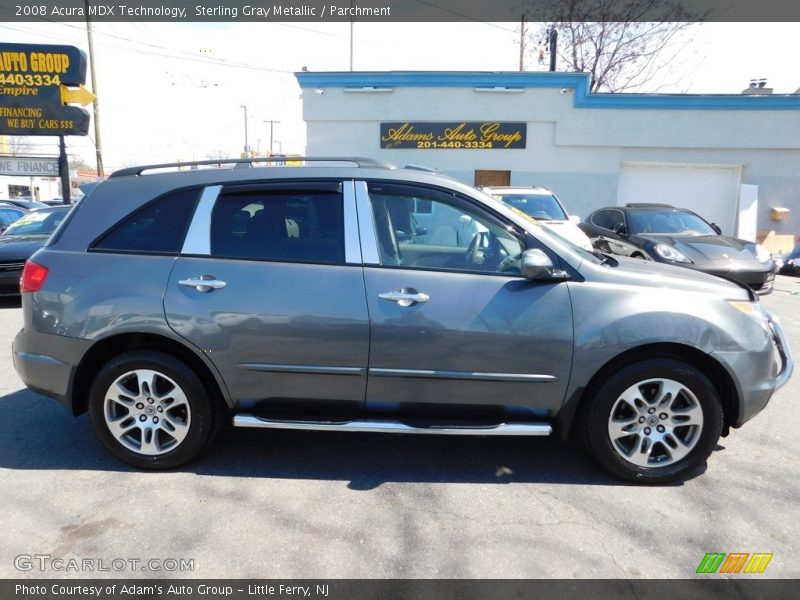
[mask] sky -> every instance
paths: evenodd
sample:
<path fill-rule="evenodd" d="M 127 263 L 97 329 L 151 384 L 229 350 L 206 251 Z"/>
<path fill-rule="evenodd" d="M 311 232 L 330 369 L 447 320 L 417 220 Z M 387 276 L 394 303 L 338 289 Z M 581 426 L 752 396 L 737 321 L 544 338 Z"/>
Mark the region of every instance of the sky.
<path fill-rule="evenodd" d="M 350 62 L 350 25 L 346 23 L 94 23 L 94 37 L 98 100 L 105 171 L 137 164 L 239 156 L 244 146 L 246 105 L 248 146 L 263 153 L 269 149 L 271 119 L 274 152 L 304 154 L 305 140 L 301 93 L 293 73 L 307 67 L 309 71 L 348 71 Z M 797 59 L 800 54 L 800 23 L 707 23 L 692 27 L 686 35 L 681 56 L 650 91 L 669 93 L 740 93 L 752 78 L 765 78 L 776 93 L 792 93 L 800 87 Z M 355 23 L 353 30 L 353 66 L 356 71 L 412 70 L 516 71 L 519 67 L 519 31 L 516 23 Z M 80 23 L 0 23 L 0 37 L 4 42 L 74 45 L 87 51 L 86 26 Z M 68 137 L 68 151 L 94 166 L 94 126 L 87 137 Z M 30 153 L 57 153 L 56 137 L 28 137 Z M 526 70 L 542 69 L 531 55 L 526 60 Z"/>

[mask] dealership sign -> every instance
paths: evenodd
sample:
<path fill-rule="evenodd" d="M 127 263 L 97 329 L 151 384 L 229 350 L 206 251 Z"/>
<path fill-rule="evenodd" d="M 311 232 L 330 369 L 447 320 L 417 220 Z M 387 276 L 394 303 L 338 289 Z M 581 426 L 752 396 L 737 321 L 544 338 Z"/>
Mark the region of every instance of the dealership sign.
<path fill-rule="evenodd" d="M 67 105 L 76 102 L 85 105 L 94 99 L 93 94 L 83 87 L 86 77 L 87 63 L 85 53 L 73 46 L 35 44 L 12 44 L 0 43 L 0 134 L 17 135 L 87 135 L 89 125 L 89 113 L 84 109 Z"/>
<path fill-rule="evenodd" d="M 380 147 L 384 149 L 414 148 L 419 149 L 524 149 L 526 145 L 527 124 L 523 122 L 508 122 L 485 121 L 481 122 L 388 122 L 380 124 Z"/>
<path fill-rule="evenodd" d="M 0 156 L 0 175 L 23 176 L 34 176 L 55 177 L 59 177 L 59 169 L 58 158 L 17 157 Z"/>

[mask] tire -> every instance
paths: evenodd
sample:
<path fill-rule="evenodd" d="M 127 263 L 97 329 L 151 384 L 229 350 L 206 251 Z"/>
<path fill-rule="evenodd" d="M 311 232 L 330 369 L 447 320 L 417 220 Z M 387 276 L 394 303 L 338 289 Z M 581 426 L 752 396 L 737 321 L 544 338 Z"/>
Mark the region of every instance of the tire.
<path fill-rule="evenodd" d="M 198 376 L 185 364 L 171 355 L 156 351 L 131 351 L 113 358 L 100 369 L 90 389 L 89 412 L 95 433 L 106 448 L 119 459 L 135 467 L 147 469 L 168 469 L 184 464 L 196 457 L 211 440 L 214 429 L 212 401 Z"/>
<path fill-rule="evenodd" d="M 680 361 L 666 358 L 646 360 L 627 366 L 610 377 L 600 387 L 583 420 L 588 449 L 605 468 L 617 476 L 630 481 L 657 484 L 687 479 L 701 471 L 721 435 L 723 424 L 722 406 L 718 393 L 707 377 L 697 369 Z"/>

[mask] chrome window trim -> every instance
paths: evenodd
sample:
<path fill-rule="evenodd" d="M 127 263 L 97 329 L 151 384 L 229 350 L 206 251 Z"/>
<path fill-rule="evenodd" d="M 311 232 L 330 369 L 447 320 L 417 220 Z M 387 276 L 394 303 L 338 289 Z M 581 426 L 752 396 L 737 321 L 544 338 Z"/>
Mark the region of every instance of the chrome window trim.
<path fill-rule="evenodd" d="M 354 184 L 361 252 L 363 264 L 376 265 L 380 264 L 377 241 L 375 231 L 374 220 L 366 181 L 355 181 Z"/>
<path fill-rule="evenodd" d="M 217 199 L 222 188 L 221 184 L 205 187 L 198 202 L 181 250 L 181 254 L 200 255 L 210 255 L 210 235 L 211 215 Z"/>
<path fill-rule="evenodd" d="M 357 196 L 353 180 L 346 180 L 342 182 L 343 200 L 343 210 L 345 253 L 345 263 L 350 264 L 361 264 L 362 260 L 362 248 L 359 233 L 359 227 L 358 212 L 356 208 Z"/>

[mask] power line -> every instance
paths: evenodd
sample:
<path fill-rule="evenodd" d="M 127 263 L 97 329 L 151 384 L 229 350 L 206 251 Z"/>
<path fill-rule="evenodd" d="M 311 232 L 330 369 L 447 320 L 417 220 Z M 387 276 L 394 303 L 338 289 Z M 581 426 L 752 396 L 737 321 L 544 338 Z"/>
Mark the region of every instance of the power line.
<path fill-rule="evenodd" d="M 105 42 L 104 45 L 130 52 L 141 54 L 212 65 L 260 71 L 269 73 L 284 74 L 290 74 L 294 71 L 264 67 L 257 65 L 220 58 L 194 56 L 189 53 L 164 46 L 142 42 L 125 37 L 99 31 L 95 31 L 96 34 L 158 49 L 169 51 L 169 54 L 152 50 L 146 50 Z M 39 35 L 64 41 L 64 37 L 40 32 L 33 30 L 17 28 L 0 23 L 0 27 L 18 32 Z M 81 31 L 85 29 L 66 23 L 60 23 L 48 19 L 44 20 L 55 25 L 60 25 Z M 179 55 L 184 53 L 186 56 Z"/>

